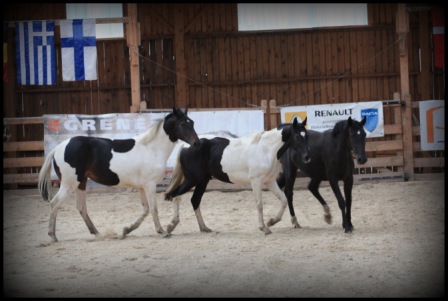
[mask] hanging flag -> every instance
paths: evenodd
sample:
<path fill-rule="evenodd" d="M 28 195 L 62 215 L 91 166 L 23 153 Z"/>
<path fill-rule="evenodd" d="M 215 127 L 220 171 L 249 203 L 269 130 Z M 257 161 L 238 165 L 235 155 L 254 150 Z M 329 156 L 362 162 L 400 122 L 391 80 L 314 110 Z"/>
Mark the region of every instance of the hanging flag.
<path fill-rule="evenodd" d="M 444 56 L 445 52 L 444 51 L 445 40 L 444 31 L 444 7 L 432 7 L 432 15 L 434 47 L 434 53 L 435 67 L 440 68 L 445 68 L 444 61 Z"/>
<path fill-rule="evenodd" d="M 84 20 L 76 19 L 74 20 L 68 20 L 60 21 L 61 41 L 62 72 L 64 81 L 87 80 L 97 80 L 97 60 L 96 37 L 96 20 L 92 19 Z"/>
<path fill-rule="evenodd" d="M 54 21 L 25 21 L 25 22 L 15 22 L 16 44 L 17 81 L 19 85 L 55 85 L 56 81 L 56 71 L 54 39 Z"/>
<path fill-rule="evenodd" d="M 3 29 L 3 72 L 3 82 L 7 83 L 8 82 L 7 63 L 7 49 L 8 51 L 7 44 L 7 39 L 8 23 L 6 22 L 4 22 Z"/>

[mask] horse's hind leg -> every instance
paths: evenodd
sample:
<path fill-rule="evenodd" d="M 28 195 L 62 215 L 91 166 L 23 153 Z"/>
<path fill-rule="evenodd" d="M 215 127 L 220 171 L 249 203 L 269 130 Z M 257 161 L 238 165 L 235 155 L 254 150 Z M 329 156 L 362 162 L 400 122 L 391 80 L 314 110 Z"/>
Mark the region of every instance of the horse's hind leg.
<path fill-rule="evenodd" d="M 330 224 L 332 223 L 332 216 L 330 210 L 330 208 L 321 195 L 318 190 L 321 182 L 320 180 L 312 179 L 308 186 L 309 191 L 316 197 L 323 207 L 324 211 L 325 211 L 324 218 L 327 223 Z"/>
<path fill-rule="evenodd" d="M 287 200 L 285 195 L 282 190 L 278 186 L 276 181 L 272 181 L 269 185 L 268 189 L 280 200 L 281 204 L 281 206 L 275 218 L 271 218 L 267 223 L 268 228 L 269 227 L 276 224 L 277 223 L 281 220 L 287 205 Z"/>
<path fill-rule="evenodd" d="M 58 240 L 56 236 L 56 221 L 57 213 L 59 208 L 63 202 L 68 196 L 68 192 L 65 186 L 61 185 L 58 192 L 56 194 L 50 202 L 50 216 L 49 223 L 48 234 L 51 238 L 53 242 L 57 242 Z"/>
<path fill-rule="evenodd" d="M 94 225 L 89 216 L 87 212 L 86 199 L 86 190 L 77 189 L 75 190 L 76 206 L 78 211 L 82 217 L 86 224 L 91 234 L 94 234 L 97 238 L 100 234 Z"/>
<path fill-rule="evenodd" d="M 261 191 L 262 186 L 260 181 L 258 180 L 254 180 L 252 181 L 251 182 L 252 190 L 254 194 L 256 201 L 256 205 L 258 212 L 258 219 L 259 229 L 267 235 L 272 233 L 270 229 L 265 225 L 263 217 L 263 212 L 262 193 L 262 189 Z"/>

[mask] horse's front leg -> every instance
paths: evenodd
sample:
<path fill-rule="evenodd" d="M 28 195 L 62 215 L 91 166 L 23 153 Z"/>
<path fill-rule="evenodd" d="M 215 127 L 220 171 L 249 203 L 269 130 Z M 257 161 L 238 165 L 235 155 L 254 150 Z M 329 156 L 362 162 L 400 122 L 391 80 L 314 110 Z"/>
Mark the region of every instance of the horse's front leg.
<path fill-rule="evenodd" d="M 199 227 L 201 232 L 212 232 L 212 230 L 207 227 L 204 222 L 201 214 L 200 205 L 202 198 L 203 194 L 204 194 L 209 181 L 209 179 L 207 179 L 202 182 L 196 185 L 196 186 L 191 199 L 191 203 L 193 207 L 197 220 Z"/>
<path fill-rule="evenodd" d="M 329 180 L 330 184 L 331 187 L 337 199 L 339 207 L 341 211 L 342 215 L 342 221 L 343 221 L 342 225 L 345 230 L 345 234 L 351 232 L 351 229 L 348 223 L 346 211 L 346 206 L 345 201 L 338 185 L 338 181 L 336 180 Z"/>
<path fill-rule="evenodd" d="M 285 180 L 285 185 L 284 192 L 285 196 L 287 199 L 288 206 L 291 218 L 291 224 L 292 222 L 294 228 L 301 228 L 296 216 L 293 204 L 293 194 L 294 196 L 293 189 L 297 174 L 297 169 L 294 164 L 290 164 L 290 166 L 285 166 L 285 163 L 283 166 L 284 169 L 283 176 Z"/>
<path fill-rule="evenodd" d="M 100 235 L 100 234 L 94 225 L 89 216 L 87 212 L 86 199 L 86 191 L 84 190 L 77 189 L 75 190 L 76 206 L 78 211 L 81 215 L 87 226 L 91 234 L 93 234 L 97 237 L 101 236 Z"/>
<path fill-rule="evenodd" d="M 352 174 L 350 174 L 347 179 L 344 180 L 344 193 L 346 201 L 346 213 L 348 226 L 350 229 L 351 232 L 354 228 L 351 222 L 351 212 L 352 198 L 353 178 Z"/>
<path fill-rule="evenodd" d="M 151 183 L 146 186 L 145 190 L 144 188 L 139 188 L 141 203 L 143 207 L 143 211 L 141 216 L 129 227 L 125 227 L 123 230 L 123 237 L 124 237 L 131 232 L 139 227 L 142 222 L 148 214 L 151 207 L 151 214 L 152 212 L 156 232 L 162 234 L 166 237 L 170 235 L 165 231 L 163 229 L 158 218 L 158 214 L 156 196 L 156 183 Z M 150 201 L 150 207 L 148 204 L 148 198 Z"/>
<path fill-rule="evenodd" d="M 178 196 L 174 198 L 173 203 L 173 216 L 171 222 L 167 227 L 167 231 L 170 235 L 172 232 L 176 227 L 180 221 L 179 206 L 179 204 L 181 200 L 181 196 Z"/>
<path fill-rule="evenodd" d="M 263 215 L 262 191 L 261 188 L 262 188 L 261 181 L 257 179 L 251 181 L 252 190 L 254 194 L 256 203 L 256 205 L 258 212 L 258 219 L 259 229 L 267 235 L 272 233 L 270 229 L 265 225 Z"/>
<path fill-rule="evenodd" d="M 269 183 L 268 184 L 268 189 L 280 200 L 281 204 L 281 206 L 275 218 L 271 218 L 267 223 L 268 228 L 269 227 L 276 224 L 277 223 L 281 220 L 287 205 L 287 200 L 284 192 L 280 189 L 275 180 Z"/>

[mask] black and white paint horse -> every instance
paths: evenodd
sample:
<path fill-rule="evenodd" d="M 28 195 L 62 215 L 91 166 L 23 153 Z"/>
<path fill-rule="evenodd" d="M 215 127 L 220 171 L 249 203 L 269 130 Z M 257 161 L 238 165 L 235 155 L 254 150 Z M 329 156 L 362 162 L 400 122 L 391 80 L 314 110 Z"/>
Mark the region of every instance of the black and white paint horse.
<path fill-rule="evenodd" d="M 179 206 L 180 196 L 195 187 L 191 202 L 199 225 L 200 231 L 207 232 L 211 231 L 205 224 L 201 216 L 200 207 L 201 200 L 209 182 L 213 178 L 224 182 L 238 184 L 251 184 L 255 199 L 258 212 L 258 221 L 259 229 L 266 234 L 270 234 L 271 230 L 267 227 L 280 221 L 287 206 L 287 201 L 284 194 L 277 185 L 276 179 L 281 170 L 281 164 L 279 159 L 285 150 L 292 148 L 299 154 L 304 162 L 309 161 L 309 149 L 307 141 L 306 120 L 301 124 L 296 121 L 289 127 L 281 129 L 277 128 L 240 138 L 228 138 L 216 137 L 211 139 L 201 138 L 199 145 L 189 147 L 180 150 L 174 167 L 173 176 L 164 196 L 166 200 L 174 200 L 174 212 L 171 224 L 166 228 L 170 234 L 179 222 Z M 262 188 L 268 188 L 281 202 L 281 206 L 276 216 L 265 225 L 263 217 Z"/>
<path fill-rule="evenodd" d="M 307 187 L 323 206 L 325 213 L 325 219 L 327 223 L 331 223 L 331 215 L 329 207 L 318 191 L 321 181 L 329 181 L 331 187 L 337 199 L 339 207 L 342 213 L 342 225 L 346 233 L 353 231 L 353 226 L 351 222 L 351 216 L 352 194 L 354 165 L 353 158 L 357 160 L 358 164 L 363 164 L 368 160 L 365 152 L 366 134 L 364 127 L 366 120 L 365 116 L 360 123 L 350 117 L 346 120 L 340 121 L 335 124 L 334 128 L 321 132 L 312 130 L 308 130 L 309 144 L 311 151 L 311 162 L 308 163 L 303 160 L 301 154 L 291 148 L 284 153 L 281 159 L 283 167 L 283 171 L 279 176 L 277 180 L 280 187 L 284 188 L 285 194 L 288 200 L 288 205 L 293 222 L 296 228 L 300 227 L 296 217 L 293 205 L 293 188 L 297 173 L 297 169 L 299 169 L 312 179 Z M 339 180 L 344 182 L 344 188 L 345 200 L 341 193 L 338 184 Z"/>
<path fill-rule="evenodd" d="M 38 188 L 44 200 L 50 200 L 50 208 L 49 235 L 53 241 L 57 241 L 56 232 L 56 218 L 58 210 L 63 201 L 69 197 L 69 193 L 75 192 L 76 206 L 91 233 L 99 237 L 98 231 L 89 217 L 86 205 L 86 183 L 89 178 L 98 183 L 109 186 L 138 188 L 143 208 L 143 213 L 132 225 L 123 229 L 123 237 L 138 227 L 151 210 L 156 231 L 161 234 L 168 235 L 161 225 L 158 216 L 156 197 L 156 185 L 162 181 L 165 173 L 166 163 L 178 139 L 182 140 L 192 145 L 199 143 L 199 139 L 194 127 L 194 123 L 187 115 L 187 109 L 184 111 L 175 108 L 163 119 L 158 120 L 151 125 L 147 132 L 130 139 L 112 139 L 81 136 L 72 137 L 60 143 L 47 156 L 39 174 Z M 52 166 L 60 180 L 60 188 L 54 197 L 51 196 L 51 172 Z"/>

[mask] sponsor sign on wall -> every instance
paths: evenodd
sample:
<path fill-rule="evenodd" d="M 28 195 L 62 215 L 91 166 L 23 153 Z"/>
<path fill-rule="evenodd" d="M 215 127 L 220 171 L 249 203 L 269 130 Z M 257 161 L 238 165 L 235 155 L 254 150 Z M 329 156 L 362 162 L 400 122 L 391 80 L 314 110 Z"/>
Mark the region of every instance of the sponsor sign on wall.
<path fill-rule="evenodd" d="M 444 111 L 445 105 L 445 100 L 429 100 L 425 101 L 419 101 L 420 129 L 421 149 L 430 151 L 433 150 L 444 150 L 445 138 L 445 115 Z"/>
<path fill-rule="evenodd" d="M 333 129 L 334 125 L 339 121 L 343 120 L 347 120 L 349 116 L 358 121 L 360 121 L 366 116 L 366 123 L 364 127 L 368 138 L 384 136 L 384 127 L 383 106 L 381 101 L 376 101 L 372 102 L 346 103 L 337 104 L 319 105 L 284 107 L 280 109 L 282 123 L 291 123 L 295 117 L 301 122 L 307 117 L 307 129 L 309 130 L 324 131 L 329 129 Z"/>

